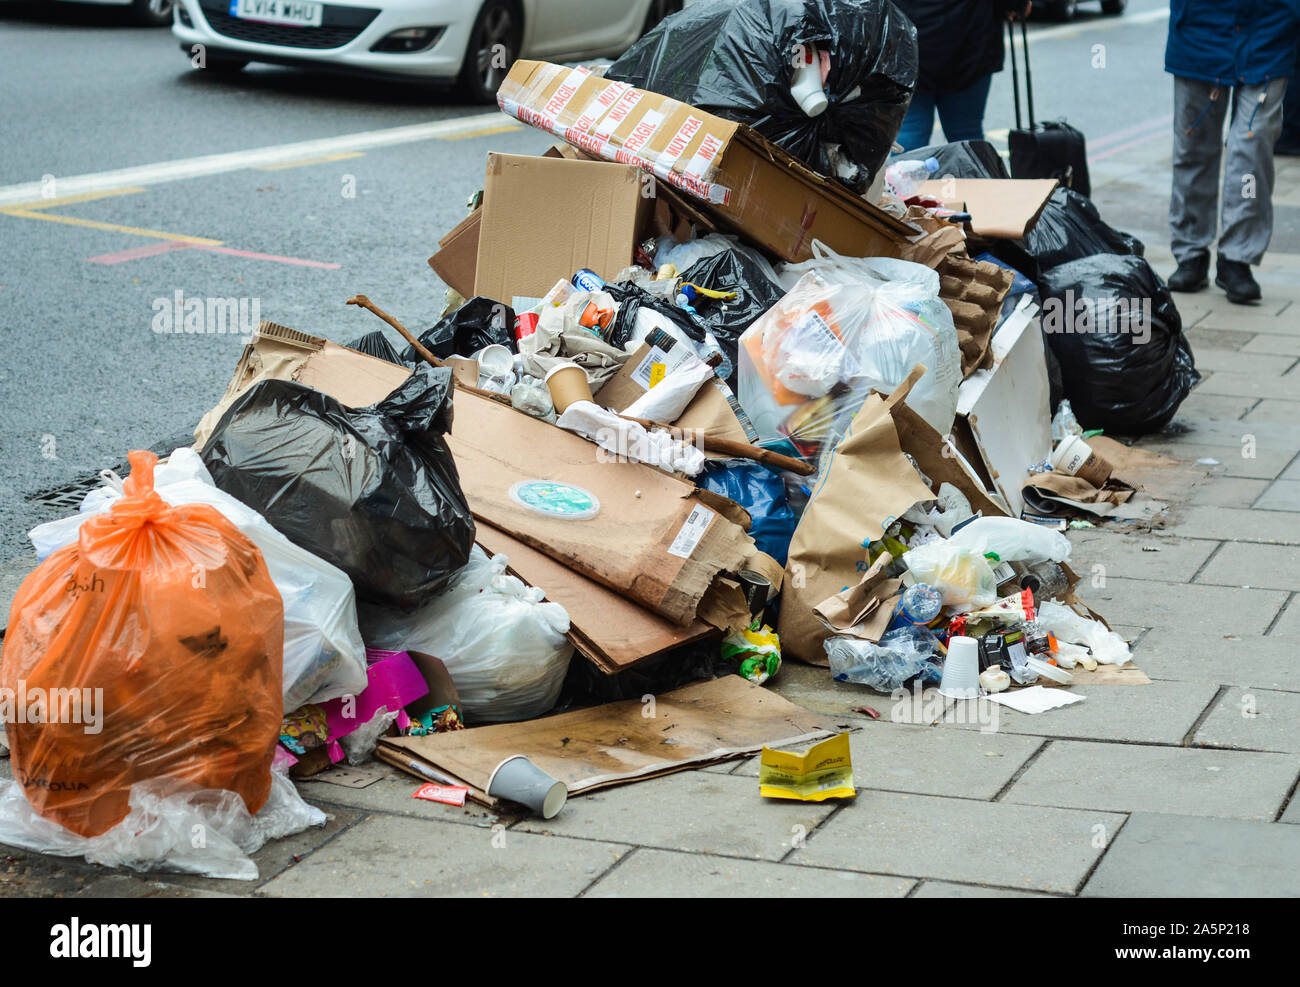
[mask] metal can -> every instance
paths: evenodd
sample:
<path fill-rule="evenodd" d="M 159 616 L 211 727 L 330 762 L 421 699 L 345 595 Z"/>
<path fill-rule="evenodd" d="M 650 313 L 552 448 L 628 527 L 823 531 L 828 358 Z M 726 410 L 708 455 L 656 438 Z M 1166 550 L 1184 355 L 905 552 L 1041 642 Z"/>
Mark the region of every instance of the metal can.
<path fill-rule="evenodd" d="M 605 286 L 605 281 L 590 269 L 584 268 L 577 271 L 573 276 L 571 280 L 574 286 L 582 291 L 591 292 L 601 291 Z"/>
<path fill-rule="evenodd" d="M 536 330 L 539 320 L 539 314 L 531 312 L 522 312 L 516 318 L 514 324 L 514 334 L 516 341 L 520 341 L 526 337 L 532 335 Z"/>

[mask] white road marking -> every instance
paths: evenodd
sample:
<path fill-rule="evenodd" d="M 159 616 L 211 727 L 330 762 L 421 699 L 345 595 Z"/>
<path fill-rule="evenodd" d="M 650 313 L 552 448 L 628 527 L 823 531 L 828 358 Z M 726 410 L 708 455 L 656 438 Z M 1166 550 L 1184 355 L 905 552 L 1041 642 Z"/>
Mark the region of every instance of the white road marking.
<path fill-rule="evenodd" d="M 441 138 L 469 136 L 478 131 L 496 132 L 512 119 L 497 111 L 459 118 L 285 144 L 144 165 L 104 172 L 65 177 L 56 176 L 51 190 L 47 193 L 42 180 L 0 187 L 0 207 L 38 200 L 48 194 L 63 197 L 133 186 L 146 186 L 250 168 L 259 168 L 307 158 Z"/>

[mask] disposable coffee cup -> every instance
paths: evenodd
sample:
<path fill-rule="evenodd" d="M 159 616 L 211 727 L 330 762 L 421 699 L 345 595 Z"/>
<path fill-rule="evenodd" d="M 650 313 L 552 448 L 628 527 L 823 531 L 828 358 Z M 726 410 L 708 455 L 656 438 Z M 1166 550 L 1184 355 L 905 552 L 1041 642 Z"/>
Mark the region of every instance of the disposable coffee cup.
<path fill-rule="evenodd" d="M 1113 471 L 1112 465 L 1093 451 L 1086 441 L 1075 435 L 1071 435 L 1058 444 L 1049 460 L 1054 471 L 1076 476 L 1099 488 L 1102 487 Z"/>
<path fill-rule="evenodd" d="M 940 685 L 938 690 L 940 695 L 950 698 L 965 699 L 975 699 L 979 697 L 979 648 L 976 639 L 964 636 L 954 636 L 949 641 Z"/>
<path fill-rule="evenodd" d="M 546 373 L 545 381 L 550 392 L 557 415 L 562 414 L 572 404 L 579 401 L 593 401 L 593 396 L 584 369 L 573 363 L 562 363 Z"/>
<path fill-rule="evenodd" d="M 514 354 L 505 346 L 498 344 L 490 344 L 477 351 L 473 356 L 478 362 L 481 375 L 490 378 L 505 378 L 513 374 L 514 366 Z"/>
<path fill-rule="evenodd" d="M 769 580 L 759 573 L 752 570 L 742 570 L 737 573 L 737 578 L 740 584 L 748 606 L 751 618 L 756 617 L 766 606 L 771 594 L 772 586 Z"/>
<path fill-rule="evenodd" d="M 506 759 L 496 766 L 489 779 L 486 791 L 489 796 L 514 802 L 524 806 L 544 819 L 550 819 L 557 815 L 567 801 L 567 788 L 565 784 L 539 768 L 524 755 L 516 755 Z"/>

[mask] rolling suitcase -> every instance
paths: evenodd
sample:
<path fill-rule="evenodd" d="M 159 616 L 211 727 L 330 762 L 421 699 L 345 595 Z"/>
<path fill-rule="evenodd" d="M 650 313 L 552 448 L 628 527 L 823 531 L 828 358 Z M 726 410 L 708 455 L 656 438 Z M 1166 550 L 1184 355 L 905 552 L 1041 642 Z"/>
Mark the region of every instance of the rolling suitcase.
<path fill-rule="evenodd" d="M 1090 184 L 1087 165 L 1085 136 L 1079 130 L 1062 121 L 1047 121 L 1038 124 L 1035 120 L 1027 32 L 1023 19 L 1020 23 L 1025 64 L 1026 98 L 1029 128 L 1023 129 L 1020 105 L 1019 81 L 1014 43 L 1014 26 L 1008 21 L 1008 30 L 1016 127 L 1009 132 L 1008 138 L 1012 178 L 1057 178 L 1062 186 L 1069 187 L 1085 196 L 1090 196 Z"/>

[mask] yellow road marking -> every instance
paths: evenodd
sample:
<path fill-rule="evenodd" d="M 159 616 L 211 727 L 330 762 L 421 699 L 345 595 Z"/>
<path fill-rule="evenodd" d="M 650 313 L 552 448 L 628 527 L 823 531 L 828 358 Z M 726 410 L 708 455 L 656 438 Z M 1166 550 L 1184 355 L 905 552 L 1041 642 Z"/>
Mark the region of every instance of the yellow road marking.
<path fill-rule="evenodd" d="M 77 226 L 113 231 L 138 236 L 206 245 L 221 245 L 223 241 L 212 239 L 172 233 L 66 216 L 56 215 L 25 209 L 7 207 L 0 209 L 0 213 L 17 217 L 45 220 Z"/>
<path fill-rule="evenodd" d="M 508 124 L 499 126 L 475 130 L 457 134 L 448 135 L 441 138 L 443 140 L 458 140 L 472 138 L 522 129 L 522 125 L 516 124 Z"/>
<path fill-rule="evenodd" d="M 256 170 L 280 170 L 331 162 L 364 156 L 364 152 L 344 152 L 305 158 L 261 166 Z"/>
<path fill-rule="evenodd" d="M 144 192 L 145 188 L 125 186 L 120 188 L 93 191 L 72 195 L 53 197 L 15 204 L 4 208 L 22 210 L 36 210 L 77 203 L 92 201 L 104 198 Z"/>

